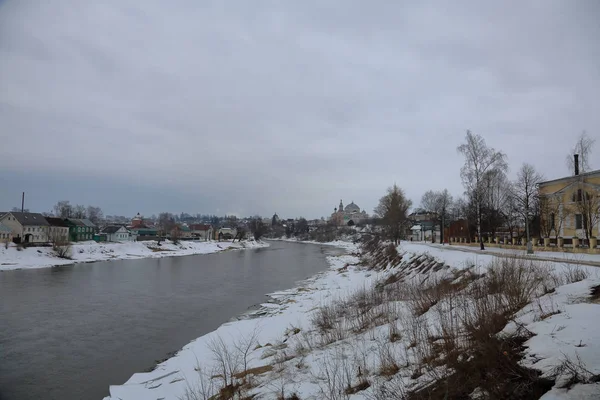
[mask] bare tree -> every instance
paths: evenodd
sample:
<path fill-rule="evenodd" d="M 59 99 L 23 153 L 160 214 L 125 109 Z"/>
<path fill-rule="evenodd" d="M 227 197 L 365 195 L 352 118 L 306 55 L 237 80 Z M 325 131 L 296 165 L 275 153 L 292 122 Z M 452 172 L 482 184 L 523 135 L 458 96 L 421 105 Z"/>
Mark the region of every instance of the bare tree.
<path fill-rule="evenodd" d="M 65 200 L 62 200 L 57 203 L 53 208 L 54 214 L 56 217 L 63 218 L 68 218 L 72 217 L 73 209 L 73 208 L 69 201 Z"/>
<path fill-rule="evenodd" d="M 254 217 L 249 223 L 249 228 L 255 239 L 256 240 L 260 240 L 262 236 L 266 233 L 267 233 L 268 229 L 267 225 L 264 223 L 260 217 Z"/>
<path fill-rule="evenodd" d="M 181 239 L 182 234 L 181 233 L 181 227 L 178 225 L 176 225 L 171 229 L 170 234 L 170 238 L 173 244 L 179 244 Z"/>
<path fill-rule="evenodd" d="M 412 203 L 409 199 L 407 199 L 402 189 L 395 184 L 392 187 L 388 188 L 388 193 L 379 200 L 378 206 L 374 209 L 374 213 L 382 220 L 382 224 L 386 228 L 388 236 L 396 245 L 403 235 L 408 221 L 407 215 Z"/>
<path fill-rule="evenodd" d="M 161 238 L 166 236 L 167 234 L 171 232 L 175 225 L 175 221 L 173 215 L 167 212 L 159 213 L 158 220 L 158 229 L 159 227 L 158 236 L 158 242 L 160 245 Z"/>
<path fill-rule="evenodd" d="M 523 219 L 526 229 L 528 252 L 531 252 L 530 235 L 530 221 L 531 213 L 536 201 L 538 188 L 538 184 L 543 180 L 543 176 L 537 172 L 533 166 L 527 163 L 524 163 L 518 172 L 516 181 L 511 186 L 511 195 L 514 200 L 517 211 Z"/>
<path fill-rule="evenodd" d="M 86 207 L 83 205 L 79 205 L 74 206 L 72 210 L 72 217 L 74 218 L 81 219 L 86 218 Z"/>
<path fill-rule="evenodd" d="M 574 174 L 574 169 L 573 154 L 579 154 L 580 172 L 585 172 L 591 170 L 590 161 L 591 153 L 596 140 L 593 138 L 589 137 L 584 130 L 578 138 L 574 147 L 572 148 L 571 153 L 566 156 L 566 164 L 571 174 Z"/>
<path fill-rule="evenodd" d="M 22 210 L 20 207 L 13 207 L 11 210 L 11 212 L 21 212 Z M 24 209 L 23 210 L 23 212 L 27 212 L 26 213 L 30 212 L 30 210 L 26 208 Z"/>
<path fill-rule="evenodd" d="M 428 191 L 422 196 L 421 205 L 424 209 L 435 213 L 437 222 L 440 224 L 440 242 L 444 244 L 444 231 L 445 223 L 450 220 L 450 212 L 452 205 L 453 199 L 447 189 L 439 191 Z M 435 234 L 432 235 L 432 240 L 435 241 Z"/>
<path fill-rule="evenodd" d="M 484 178 L 491 170 L 506 171 L 508 168 L 505 154 L 487 146 L 484 139 L 479 135 L 474 135 L 471 131 L 467 131 L 466 136 L 466 142 L 461 145 L 457 148 L 458 152 L 464 155 L 465 159 L 465 163 L 461 170 L 461 177 L 465 188 L 473 197 L 475 203 L 477 219 L 477 233 L 482 251 L 484 247 L 481 235 L 481 211 L 484 192 Z"/>
<path fill-rule="evenodd" d="M 308 233 L 309 228 L 308 226 L 308 222 L 305 218 L 301 217 L 300 217 L 296 223 L 294 228 L 295 230 L 295 234 L 303 234 Z"/>
<path fill-rule="evenodd" d="M 504 171 L 496 169 L 491 169 L 484 175 L 482 191 L 482 219 L 483 217 L 482 230 L 485 229 L 495 238 L 498 228 L 505 224 L 505 216 L 503 212 L 506 207 L 510 197 L 511 185 Z"/>
<path fill-rule="evenodd" d="M 103 217 L 103 213 L 100 207 L 92 206 L 88 206 L 86 212 L 87 218 L 93 223 L 97 225 L 101 221 Z"/>
<path fill-rule="evenodd" d="M 566 219 L 574 212 L 574 208 L 568 203 L 562 202 L 560 197 L 561 195 L 556 196 L 549 195 L 551 196 L 541 196 L 538 200 L 539 204 L 542 234 L 546 237 L 551 237 L 553 232 L 555 240 L 557 240 L 561 233 L 562 227 Z"/>
<path fill-rule="evenodd" d="M 59 228 L 50 226 L 48 233 L 48 239 L 52 245 L 52 249 L 59 258 L 71 259 L 72 255 L 71 250 L 71 244 L 68 239 L 68 236 L 65 236 Z"/>
<path fill-rule="evenodd" d="M 512 196 L 508 195 L 506 200 L 503 204 L 501 211 L 504 220 L 507 228 L 508 228 L 511 241 L 514 236 L 515 231 L 519 232 L 518 231 L 518 227 L 520 226 L 520 213 L 518 212 L 518 208 L 516 200 Z"/>
<path fill-rule="evenodd" d="M 582 228 L 583 228 L 587 240 L 594 237 L 594 229 L 600 220 L 600 196 L 594 191 L 589 192 L 585 190 L 585 186 L 580 182 L 580 187 L 575 194 L 576 198 L 575 205 L 574 207 L 576 211 L 581 217 Z"/>

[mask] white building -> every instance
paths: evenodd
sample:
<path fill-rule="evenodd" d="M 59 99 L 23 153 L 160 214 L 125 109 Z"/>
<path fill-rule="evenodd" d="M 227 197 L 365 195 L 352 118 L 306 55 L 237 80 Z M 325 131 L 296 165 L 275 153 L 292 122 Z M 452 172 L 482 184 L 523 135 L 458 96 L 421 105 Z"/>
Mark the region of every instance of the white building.
<path fill-rule="evenodd" d="M 109 242 L 118 242 L 131 241 L 135 239 L 128 230 L 123 226 L 108 226 L 102 229 L 101 233 L 106 234 L 107 240 Z"/>
<path fill-rule="evenodd" d="M 331 216 L 330 220 L 337 225 L 355 225 L 369 218 L 368 214 L 363 210 L 361 211 L 360 207 L 353 202 L 344 207 L 341 199 L 340 201 L 339 207 L 334 208 L 334 212 Z"/>
<path fill-rule="evenodd" d="M 192 224 L 188 227 L 190 228 L 192 237 L 195 237 L 201 240 L 208 241 L 212 239 L 213 237 L 213 229 L 211 225 L 205 224 Z"/>
<path fill-rule="evenodd" d="M 65 223 L 63 219 L 54 217 L 46 217 L 47 222 L 49 223 L 48 232 L 48 240 L 55 243 L 58 242 L 69 242 L 69 226 Z"/>
<path fill-rule="evenodd" d="M 48 230 L 49 224 L 43 215 L 38 213 L 16 212 L 10 212 L 0 217 L 0 223 L 10 228 L 13 238 L 22 243 L 44 243 L 48 242 Z"/>

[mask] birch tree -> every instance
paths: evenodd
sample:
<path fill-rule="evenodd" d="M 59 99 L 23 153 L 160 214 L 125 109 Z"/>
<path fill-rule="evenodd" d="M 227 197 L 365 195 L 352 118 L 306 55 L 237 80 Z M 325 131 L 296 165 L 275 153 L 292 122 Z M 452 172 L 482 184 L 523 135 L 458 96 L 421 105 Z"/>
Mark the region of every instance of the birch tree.
<path fill-rule="evenodd" d="M 465 138 L 465 142 L 457 148 L 458 152 L 462 154 L 465 158 L 465 162 L 461 170 L 461 177 L 466 191 L 472 195 L 476 209 L 476 219 L 477 235 L 482 251 L 484 248 L 483 241 L 481 235 L 481 211 L 484 189 L 483 181 L 486 174 L 493 170 L 506 171 L 508 168 L 505 154 L 487 146 L 484 139 L 479 135 L 475 135 L 468 130 Z"/>
<path fill-rule="evenodd" d="M 590 161 L 592 150 L 596 140 L 593 138 L 589 137 L 585 131 L 583 131 L 576 141 L 575 146 L 571 150 L 571 154 L 566 155 L 566 164 L 570 171 L 573 176 L 574 172 L 574 164 L 573 155 L 578 153 L 579 157 L 580 171 L 582 173 L 591 170 Z"/>

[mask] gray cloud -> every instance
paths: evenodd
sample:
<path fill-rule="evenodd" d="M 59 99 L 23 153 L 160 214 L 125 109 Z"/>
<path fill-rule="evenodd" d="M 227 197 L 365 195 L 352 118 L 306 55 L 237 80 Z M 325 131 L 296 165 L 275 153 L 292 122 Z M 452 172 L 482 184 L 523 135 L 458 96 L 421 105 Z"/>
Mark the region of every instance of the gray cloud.
<path fill-rule="evenodd" d="M 85 2 L 62 0 L 50 2 L 8 0 L 0 4 L 0 131 L 1 209 L 18 204 L 20 190 L 36 193 L 34 205 L 43 211 L 62 198 L 98 204 L 110 213 L 158 212 L 162 210 L 219 213 L 303 215 L 313 217 L 327 215 L 342 197 L 371 210 L 389 185 L 396 181 L 416 203 L 425 190 L 447 188 L 456 195 L 462 192 L 459 171 L 462 161 L 456 150 L 467 128 L 483 135 L 489 144 L 506 152 L 514 171 L 524 160 L 532 163 L 549 178 L 567 173 L 563 159 L 582 128 L 594 136 L 599 131 L 600 49 L 598 45 L 600 6 L 596 1 L 444 2 L 408 2 L 316 1 L 312 2 L 124 1 Z M 39 191 L 53 181 L 52 190 Z"/>

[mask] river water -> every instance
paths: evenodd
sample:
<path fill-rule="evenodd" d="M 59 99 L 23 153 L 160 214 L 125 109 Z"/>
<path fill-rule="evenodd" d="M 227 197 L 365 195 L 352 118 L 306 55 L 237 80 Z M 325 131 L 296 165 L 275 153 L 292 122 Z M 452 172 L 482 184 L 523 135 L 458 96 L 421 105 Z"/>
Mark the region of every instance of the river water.
<path fill-rule="evenodd" d="M 215 329 L 220 325 L 254 305 L 266 301 L 265 294 L 278 290 L 293 287 L 295 283 L 327 268 L 326 254 L 339 254 L 339 250 L 332 247 L 271 241 L 271 246 L 266 248 L 202 255 L 153 259 L 111 261 L 43 269 L 0 272 L 0 400 L 54 400 L 87 399 L 100 400 L 107 395 L 109 384 L 122 384 L 133 374 L 153 367 L 157 360 L 166 358 L 170 352 L 176 351 L 192 340 Z"/>

